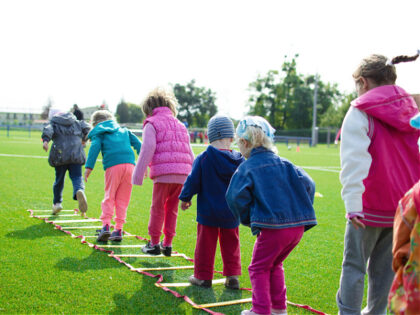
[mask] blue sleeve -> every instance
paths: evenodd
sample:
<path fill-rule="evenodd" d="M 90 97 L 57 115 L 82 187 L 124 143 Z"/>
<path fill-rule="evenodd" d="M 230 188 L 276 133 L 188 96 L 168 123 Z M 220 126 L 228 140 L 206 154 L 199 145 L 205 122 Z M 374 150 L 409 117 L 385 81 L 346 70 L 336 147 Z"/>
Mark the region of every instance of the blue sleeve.
<path fill-rule="evenodd" d="M 129 133 L 130 143 L 132 147 L 136 150 L 137 154 L 140 154 L 141 145 L 141 141 L 130 131 L 128 131 Z"/>
<path fill-rule="evenodd" d="M 92 129 L 90 125 L 84 121 L 80 121 L 80 123 L 82 130 L 82 139 L 83 141 L 87 141 L 88 137 L 88 135 L 91 129 Z"/>
<path fill-rule="evenodd" d="M 202 154 L 195 159 L 193 163 L 191 172 L 187 178 L 184 184 L 180 195 L 179 198 L 182 201 L 189 202 L 196 193 L 197 195 L 200 191 L 201 181 L 201 160 Z"/>
<path fill-rule="evenodd" d="M 233 175 L 226 193 L 226 200 L 229 207 L 236 219 L 239 219 L 242 224 L 248 226 L 250 225 L 251 206 L 253 202 L 252 193 L 253 185 L 251 177 L 246 175 L 238 169 Z"/>
<path fill-rule="evenodd" d="M 95 165 L 96 161 L 97 158 L 101 149 L 102 140 L 100 136 L 93 136 L 91 140 L 91 145 L 88 154 L 87 160 L 85 166 L 85 168 L 89 168 L 93 169 Z"/>
<path fill-rule="evenodd" d="M 311 177 L 301 168 L 300 167 L 296 167 L 296 172 L 297 170 L 298 175 L 302 181 L 303 184 L 310 199 L 312 204 L 314 203 L 315 187 L 315 183 Z"/>

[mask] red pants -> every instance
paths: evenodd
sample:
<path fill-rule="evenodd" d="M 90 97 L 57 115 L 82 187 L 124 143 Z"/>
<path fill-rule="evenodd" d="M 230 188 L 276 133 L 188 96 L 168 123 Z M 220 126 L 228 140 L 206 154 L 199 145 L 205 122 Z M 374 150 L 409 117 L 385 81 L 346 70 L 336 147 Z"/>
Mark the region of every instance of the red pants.
<path fill-rule="evenodd" d="M 197 240 L 194 259 L 194 277 L 201 280 L 213 280 L 215 254 L 218 238 L 220 243 L 221 254 L 223 262 L 223 275 L 228 276 L 241 275 L 241 260 L 240 253 L 239 228 L 231 228 L 231 229 L 206 226 L 198 223 L 197 228 Z"/>
<path fill-rule="evenodd" d="M 148 229 L 149 234 L 151 237 L 152 244 L 156 245 L 160 242 L 160 238 L 162 233 L 162 226 L 163 228 L 163 233 L 165 237 L 162 245 L 168 246 L 172 245 L 172 241 L 176 233 L 176 226 L 177 220 L 179 199 L 178 198 L 182 189 L 183 184 L 167 183 L 155 183 L 153 187 L 153 192 Z"/>

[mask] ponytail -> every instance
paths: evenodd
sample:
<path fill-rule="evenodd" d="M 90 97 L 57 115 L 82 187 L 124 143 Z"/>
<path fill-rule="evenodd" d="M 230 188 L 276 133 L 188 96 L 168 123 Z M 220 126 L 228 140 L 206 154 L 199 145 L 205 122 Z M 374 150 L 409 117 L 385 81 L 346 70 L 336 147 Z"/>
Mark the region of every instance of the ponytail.
<path fill-rule="evenodd" d="M 420 50 L 418 50 L 416 55 L 410 56 L 402 55 L 394 57 L 391 61 L 391 64 L 395 65 L 396 64 L 403 62 L 409 62 L 414 61 L 418 58 L 420 54 Z"/>

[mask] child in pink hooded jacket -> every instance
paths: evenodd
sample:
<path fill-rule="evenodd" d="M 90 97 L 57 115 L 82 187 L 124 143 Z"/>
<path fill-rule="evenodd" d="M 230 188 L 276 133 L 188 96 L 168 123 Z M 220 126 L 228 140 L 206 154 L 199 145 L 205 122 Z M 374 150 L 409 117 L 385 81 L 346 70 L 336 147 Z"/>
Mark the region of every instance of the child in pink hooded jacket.
<path fill-rule="evenodd" d="M 147 117 L 143 123 L 143 145 L 133 175 L 132 182 L 136 185 L 142 185 L 148 166 L 150 167 L 150 177 L 153 181 L 153 192 L 148 229 L 151 240 L 141 251 L 148 254 L 159 255 L 162 251 L 165 256 L 171 256 L 172 248 L 172 241 L 175 235 L 179 201 L 178 197 L 185 181 L 191 170 L 194 157 L 191 148 L 187 129 L 176 117 L 177 113 L 176 109 L 177 101 L 172 91 L 157 88 L 149 93 L 142 105 L 142 109 Z M 160 242 L 163 226 L 164 240 Z"/>
<path fill-rule="evenodd" d="M 418 113 L 418 108 L 412 97 L 400 87 L 395 85 L 396 77 L 395 63 L 417 60 L 418 55 L 411 57 L 399 56 L 389 60 L 381 55 L 371 55 L 363 60 L 353 75 L 359 97 L 353 101 L 344 119 L 342 128 L 341 157 L 341 169 L 340 179 L 343 186 L 342 193 L 348 220 L 345 235 L 345 245 L 340 285 L 337 295 L 337 303 L 340 314 L 386 314 L 387 298 L 394 275 L 392 271 L 392 230 L 397 203 L 404 193 L 418 181 L 420 176 L 420 158 L 416 145 L 419 134 L 417 130 L 409 125 L 409 119 Z M 364 279 L 367 270 L 368 276 L 368 292 L 366 308 L 361 312 L 364 290 Z"/>

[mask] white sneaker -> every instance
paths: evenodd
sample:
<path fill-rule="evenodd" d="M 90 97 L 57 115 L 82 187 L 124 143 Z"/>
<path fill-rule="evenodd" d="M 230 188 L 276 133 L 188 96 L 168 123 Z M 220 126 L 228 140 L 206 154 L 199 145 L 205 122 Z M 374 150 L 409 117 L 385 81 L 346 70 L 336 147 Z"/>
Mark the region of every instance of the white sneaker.
<path fill-rule="evenodd" d="M 79 190 L 76 193 L 76 198 L 78 202 L 79 208 L 79 209 L 83 214 L 86 213 L 88 208 L 86 196 L 84 192 L 85 191 Z"/>
<path fill-rule="evenodd" d="M 52 214 L 55 215 L 59 213 L 63 208 L 61 203 L 55 203 L 57 204 L 53 204 L 52 211 L 53 211 Z"/>

